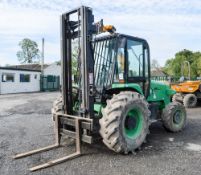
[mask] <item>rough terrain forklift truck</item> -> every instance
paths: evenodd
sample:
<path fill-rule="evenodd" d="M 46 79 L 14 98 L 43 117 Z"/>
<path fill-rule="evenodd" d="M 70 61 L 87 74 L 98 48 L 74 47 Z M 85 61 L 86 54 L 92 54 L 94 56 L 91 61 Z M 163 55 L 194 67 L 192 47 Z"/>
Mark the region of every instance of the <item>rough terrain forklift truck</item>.
<path fill-rule="evenodd" d="M 94 23 L 94 17 L 91 8 L 83 6 L 63 14 L 61 18 L 61 53 L 63 82 L 62 83 L 62 96 L 55 101 L 52 111 L 55 129 L 56 143 L 47 147 L 16 155 L 15 158 L 23 157 L 54 148 L 59 147 L 62 136 L 75 139 L 76 141 L 76 152 L 74 153 L 38 166 L 34 167 L 29 170 L 33 171 L 48 167 L 78 156 L 82 153 L 80 145 L 82 142 L 93 143 L 100 138 L 109 149 L 119 153 L 127 154 L 133 152 L 143 144 L 149 131 L 150 124 L 154 121 L 161 120 L 165 128 L 172 132 L 177 132 L 182 130 L 186 123 L 186 112 L 184 106 L 179 103 L 170 101 L 171 97 L 176 91 L 170 89 L 167 85 L 156 82 L 150 80 L 150 57 L 149 46 L 146 40 L 139 38 L 122 34 L 115 33 L 115 28 L 112 26 L 104 26 L 102 19 L 99 23 Z M 72 41 L 77 41 L 78 45 L 77 69 L 76 78 L 72 78 Z M 103 35 L 104 32 L 110 32 L 106 35 Z"/>

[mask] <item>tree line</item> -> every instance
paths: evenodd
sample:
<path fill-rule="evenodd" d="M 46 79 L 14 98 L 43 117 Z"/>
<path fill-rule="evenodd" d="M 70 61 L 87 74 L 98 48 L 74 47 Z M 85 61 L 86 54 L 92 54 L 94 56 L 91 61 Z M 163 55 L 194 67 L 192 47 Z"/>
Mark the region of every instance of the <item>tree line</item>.
<path fill-rule="evenodd" d="M 163 71 L 170 76 L 174 77 L 178 77 L 182 76 L 182 72 L 183 72 L 183 76 L 186 77 L 188 76 L 189 69 L 186 63 L 188 62 L 190 65 L 190 70 L 191 78 L 197 79 L 195 78 L 200 77 L 201 77 L 201 52 L 197 51 L 198 52 L 194 52 L 189 50 L 184 49 L 184 50 L 177 52 L 173 58 L 167 60 L 164 67 L 163 66 Z M 183 68 L 182 66 L 183 64 Z"/>

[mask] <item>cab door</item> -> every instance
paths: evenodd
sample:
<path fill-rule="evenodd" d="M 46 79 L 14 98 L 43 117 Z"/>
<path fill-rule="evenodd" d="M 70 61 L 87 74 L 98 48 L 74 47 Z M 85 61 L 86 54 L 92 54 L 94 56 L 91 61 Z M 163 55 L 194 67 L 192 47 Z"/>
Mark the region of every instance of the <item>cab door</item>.
<path fill-rule="evenodd" d="M 129 37 L 127 38 L 126 47 L 126 68 L 127 82 L 130 83 L 138 83 L 141 87 L 146 98 L 149 94 L 150 83 L 150 79 L 149 54 L 149 50 L 148 45 L 145 40 L 143 40 L 136 38 Z"/>

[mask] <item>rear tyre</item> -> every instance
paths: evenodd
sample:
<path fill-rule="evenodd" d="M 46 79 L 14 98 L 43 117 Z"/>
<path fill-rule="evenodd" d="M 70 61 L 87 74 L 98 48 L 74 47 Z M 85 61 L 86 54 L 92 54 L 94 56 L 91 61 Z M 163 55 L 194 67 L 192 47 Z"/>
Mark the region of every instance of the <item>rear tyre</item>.
<path fill-rule="evenodd" d="M 162 116 L 161 116 L 163 124 L 166 130 L 170 131 L 171 132 L 177 132 L 182 131 L 186 124 L 186 111 L 184 106 L 180 103 L 176 102 L 173 102 L 166 106 L 162 113 Z"/>
<path fill-rule="evenodd" d="M 54 113 L 64 113 L 63 100 L 62 95 L 61 95 L 54 101 L 52 109 L 53 118 L 53 122 L 54 120 Z M 73 107 L 75 103 L 78 98 L 78 90 L 79 92 L 78 88 L 74 87 L 72 87 L 72 93 Z"/>
<path fill-rule="evenodd" d="M 54 113 L 64 113 L 62 101 L 62 96 L 60 96 L 54 101 L 52 109 L 52 113 L 53 121 L 55 120 L 55 116 Z"/>
<path fill-rule="evenodd" d="M 179 93 L 175 93 L 177 94 L 174 94 L 172 98 L 172 102 L 178 102 L 183 103 L 183 96 Z"/>
<path fill-rule="evenodd" d="M 54 113 L 60 113 L 64 114 L 63 103 L 63 101 L 62 96 L 60 96 L 54 101 L 52 109 L 52 117 L 53 121 L 55 121 L 55 117 Z M 67 136 L 65 136 L 61 138 L 63 139 L 62 141 L 63 143 L 68 144 L 72 144 L 74 141 L 75 140 Z M 63 126 L 65 125 L 61 126 L 61 127 L 65 127 Z"/>
<path fill-rule="evenodd" d="M 183 103 L 185 107 L 190 108 L 195 107 L 197 103 L 197 97 L 193 94 L 187 94 L 184 96 Z"/>
<path fill-rule="evenodd" d="M 113 98 L 107 101 L 107 105 L 102 111 L 103 117 L 99 120 L 100 126 L 100 133 L 103 139 L 104 144 L 110 149 L 118 153 L 122 153 L 126 154 L 129 152 L 133 152 L 140 147 L 143 142 L 144 142 L 149 131 L 149 120 L 150 112 L 148 108 L 148 104 L 142 95 L 135 92 L 125 91 L 113 96 Z"/>

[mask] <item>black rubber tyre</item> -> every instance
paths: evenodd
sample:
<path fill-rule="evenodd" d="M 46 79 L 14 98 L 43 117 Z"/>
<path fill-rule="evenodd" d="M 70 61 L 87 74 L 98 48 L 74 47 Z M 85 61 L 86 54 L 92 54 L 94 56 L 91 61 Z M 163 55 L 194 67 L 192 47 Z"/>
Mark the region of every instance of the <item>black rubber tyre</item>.
<path fill-rule="evenodd" d="M 193 94 L 187 94 L 184 96 L 183 103 L 185 107 L 190 108 L 195 107 L 197 103 L 197 97 Z"/>
<path fill-rule="evenodd" d="M 62 95 L 61 95 L 54 101 L 52 109 L 52 114 L 57 112 L 61 113 L 65 113 L 64 112 L 62 101 Z M 78 97 L 78 88 L 74 87 L 72 89 L 73 93 L 72 91 L 73 97 L 72 96 L 73 99 L 73 103 Z M 53 122 L 54 120 L 54 114 L 53 116 Z"/>
<path fill-rule="evenodd" d="M 54 112 L 55 113 L 59 112 L 57 113 L 62 113 L 62 114 L 64 113 L 62 101 L 63 101 L 62 98 L 62 96 L 60 96 L 54 101 L 52 109 L 52 118 L 54 122 L 55 120 Z M 75 140 L 67 136 L 63 136 L 65 137 L 62 137 L 62 142 L 65 144 L 72 144 L 74 141 Z M 63 125 L 62 127 L 64 127 Z"/>
<path fill-rule="evenodd" d="M 163 125 L 165 128 L 167 130 L 171 132 L 177 132 L 182 131 L 186 124 L 186 112 L 185 108 L 181 103 L 177 102 L 173 102 L 171 103 L 165 107 L 165 109 L 163 110 L 161 118 L 162 118 Z"/>
<path fill-rule="evenodd" d="M 52 112 L 53 116 L 52 114 L 53 120 L 54 121 L 55 120 L 54 117 L 54 113 L 60 112 L 58 113 L 64 113 L 62 101 L 62 96 L 60 96 L 54 101 L 52 109 Z"/>
<path fill-rule="evenodd" d="M 174 94 L 172 98 L 172 102 L 178 102 L 183 103 L 183 96 L 179 93 L 175 93 L 177 94 Z"/>
<path fill-rule="evenodd" d="M 102 111 L 102 113 L 103 117 L 99 120 L 100 126 L 100 133 L 102 137 L 104 144 L 110 149 L 118 153 L 122 153 L 126 154 L 129 152 L 133 152 L 136 150 L 135 149 L 139 148 L 144 141 L 145 141 L 146 137 L 149 132 L 149 117 L 151 113 L 150 112 L 148 108 L 148 104 L 144 98 L 143 96 L 136 92 L 124 91 L 126 92 L 121 92 L 117 95 L 113 95 L 112 99 L 107 101 L 107 105 Z M 134 123 L 131 121 L 127 121 L 127 117 L 136 117 L 134 116 L 129 116 L 131 114 L 128 112 L 132 110 L 138 110 L 140 115 L 137 117 L 141 116 L 140 117 L 137 122 L 135 121 L 134 127 L 141 128 L 135 137 L 128 137 L 128 134 L 126 134 L 126 128 L 128 133 L 129 127 L 128 130 L 126 124 L 129 125 L 128 123 Z M 136 125 L 136 123 L 139 123 L 139 119 L 140 121 L 140 125 Z M 135 114 L 133 115 L 137 115 L 139 114 Z M 133 129 L 132 127 L 131 130 Z"/>

